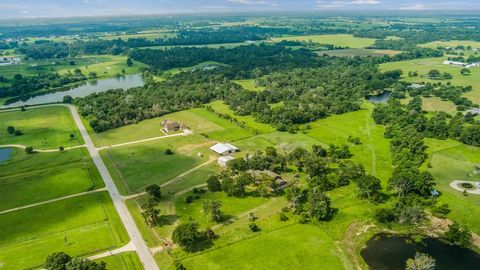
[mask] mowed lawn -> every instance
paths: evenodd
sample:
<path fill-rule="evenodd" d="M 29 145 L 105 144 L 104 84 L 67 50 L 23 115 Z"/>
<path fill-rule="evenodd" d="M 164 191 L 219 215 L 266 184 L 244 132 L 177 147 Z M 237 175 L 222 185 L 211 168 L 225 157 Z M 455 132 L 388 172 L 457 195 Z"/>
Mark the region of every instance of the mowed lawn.
<path fill-rule="evenodd" d="M 471 74 L 469 75 L 461 75 L 460 72 L 462 68 L 453 66 L 445 65 L 442 63 L 449 58 L 445 55 L 444 57 L 420 59 L 405 61 L 386 63 L 380 65 L 381 70 L 385 71 L 390 70 L 400 69 L 403 71 L 403 75 L 402 79 L 406 81 L 415 83 L 424 82 L 436 83 L 441 82 L 445 84 L 450 81 L 452 85 L 465 86 L 472 86 L 474 90 L 463 95 L 476 103 L 480 103 L 480 68 L 470 68 Z M 432 69 L 437 69 L 442 72 L 448 72 L 453 76 L 453 80 L 444 80 L 440 81 L 436 80 L 431 80 L 424 77 Z M 418 77 L 408 77 L 408 72 L 411 72 L 417 71 L 419 75 Z"/>
<path fill-rule="evenodd" d="M 452 140 L 443 141 L 432 139 L 427 139 L 426 144 L 430 148 L 426 150 L 429 155 L 429 161 L 432 167 L 428 169 L 435 178 L 437 184 L 436 188 L 443 194 L 438 198 L 439 204 L 445 203 L 449 204 L 451 211 L 448 217 L 453 220 L 458 221 L 469 226 L 475 233 L 480 234 L 480 200 L 480 195 L 471 195 L 465 196 L 459 191 L 455 190 L 449 186 L 450 182 L 454 180 L 480 181 L 480 175 L 473 175 L 474 164 L 480 164 L 480 148 L 476 147 L 468 146 Z"/>
<path fill-rule="evenodd" d="M 140 260 L 138 256 L 135 252 L 125 252 L 120 254 L 112 255 L 95 261 L 98 262 L 105 262 L 107 266 L 107 270 L 142 270 L 144 269 Z"/>
<path fill-rule="evenodd" d="M 19 144 L 27 146 L 31 146 L 38 149 L 57 149 L 61 146 L 68 147 L 83 144 L 83 140 L 80 135 L 68 108 L 52 106 L 53 107 L 29 108 L 25 111 L 18 111 L 0 112 L 0 145 L 11 144 Z M 16 130 L 20 130 L 24 135 L 16 136 L 12 134 L 8 134 L 7 129 L 8 126 L 13 126 Z M 74 139 L 70 139 L 70 134 L 74 134 Z"/>
<path fill-rule="evenodd" d="M 122 194 L 127 194 L 132 192 L 141 191 L 147 186 L 151 184 L 162 184 L 191 169 L 207 161 L 211 152 L 207 149 L 214 143 L 200 136 L 193 135 L 169 138 L 156 141 L 109 149 L 101 152 L 102 156 L 114 178 Z M 172 155 L 165 154 L 166 149 L 170 149 L 175 153 Z M 197 156 L 200 152 L 204 156 Z"/>
<path fill-rule="evenodd" d="M 337 46 L 353 48 L 364 48 L 374 44 L 376 39 L 354 37 L 353 35 L 345 34 L 335 34 L 333 35 L 318 35 L 296 36 L 290 36 L 275 38 L 271 39 L 275 42 L 279 42 L 283 40 L 307 42 L 311 41 L 315 43 L 324 44 L 329 44 Z"/>
<path fill-rule="evenodd" d="M 76 149 L 64 152 L 42 153 L 27 155 L 23 151 L 17 150 L 12 154 L 12 160 L 0 165 L 0 211 L 6 210 L 27 205 L 100 188 L 105 186 L 97 170 L 85 149 Z"/>
<path fill-rule="evenodd" d="M 429 112 L 440 112 L 455 113 L 457 112 L 456 105 L 454 104 L 450 101 L 445 101 L 438 97 L 433 96 L 431 97 L 422 97 L 422 110 Z M 413 98 L 409 97 L 408 97 L 400 101 L 404 104 L 408 104 L 408 102 Z"/>
<path fill-rule="evenodd" d="M 332 144 L 339 146 L 342 144 L 348 145 L 353 155 L 353 160 L 362 164 L 368 173 L 377 176 L 385 182 L 391 175 L 392 171 L 391 158 L 389 147 L 389 140 L 384 138 L 384 127 L 380 125 L 376 125 L 371 115 L 373 108 L 371 103 L 365 102 L 359 111 L 339 115 L 335 115 L 319 120 L 309 125 L 313 128 L 308 131 L 307 135 L 319 141 L 325 146 Z M 358 137 L 362 143 L 361 145 L 355 145 L 347 141 L 349 136 Z"/>
<path fill-rule="evenodd" d="M 118 216 L 107 192 L 97 194 L 87 195 L 54 203 L 9 213 L 0 215 L 0 264 L 5 269 L 13 270 L 37 267 L 41 265 L 47 256 L 54 252 L 63 251 L 73 256 L 84 256 L 99 253 L 106 250 L 121 247 L 129 241 L 128 236 Z"/>
<path fill-rule="evenodd" d="M 233 245 L 213 250 L 206 252 L 199 256 L 195 256 L 181 261 L 188 269 L 287 269 L 345 269 L 339 255 L 339 250 L 335 248 L 335 244 L 326 232 L 312 225 L 300 225 L 298 224 L 267 233 L 261 234 L 257 237 L 245 240 Z"/>

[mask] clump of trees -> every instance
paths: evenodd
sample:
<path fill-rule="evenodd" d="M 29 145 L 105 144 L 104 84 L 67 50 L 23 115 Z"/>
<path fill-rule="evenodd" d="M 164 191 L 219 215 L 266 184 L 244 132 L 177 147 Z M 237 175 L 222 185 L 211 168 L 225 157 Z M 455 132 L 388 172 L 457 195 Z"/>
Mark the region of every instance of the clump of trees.
<path fill-rule="evenodd" d="M 45 262 L 43 266 L 46 270 L 105 270 L 108 268 L 104 262 L 97 263 L 89 260 L 85 258 L 76 257 L 72 257 L 67 254 L 63 252 L 59 252 L 51 254 L 47 257 Z"/>
<path fill-rule="evenodd" d="M 177 244 L 183 249 L 190 252 L 201 250 L 211 245 L 211 241 L 215 238 L 215 234 L 209 229 L 203 231 L 199 230 L 199 226 L 198 223 L 192 221 L 190 222 L 184 223 L 177 226 L 174 230 L 172 236 L 173 241 Z"/>
<path fill-rule="evenodd" d="M 453 244 L 467 247 L 466 246 L 470 245 L 471 240 L 472 236 L 471 232 L 469 228 L 456 222 L 453 223 L 448 226 L 448 230 L 444 235 L 445 239 L 446 239 Z"/>

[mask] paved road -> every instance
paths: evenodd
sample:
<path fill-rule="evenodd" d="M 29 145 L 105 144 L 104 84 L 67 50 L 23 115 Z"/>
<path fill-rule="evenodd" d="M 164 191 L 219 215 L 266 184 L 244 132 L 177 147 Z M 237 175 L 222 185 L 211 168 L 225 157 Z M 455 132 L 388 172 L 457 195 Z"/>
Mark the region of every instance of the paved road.
<path fill-rule="evenodd" d="M 87 148 L 105 183 L 106 187 L 109 192 L 115 207 L 128 233 L 138 255 L 145 269 L 146 270 L 158 270 L 159 268 L 145 243 L 139 230 L 133 218 L 127 208 L 110 174 L 93 143 L 75 107 L 71 105 L 64 105 L 69 108 L 76 124 L 85 142 Z"/>
<path fill-rule="evenodd" d="M 64 200 L 81 196 L 95 193 L 104 191 L 108 190 L 106 188 L 102 188 L 100 189 L 94 190 L 70 195 L 50 200 L 32 204 L 27 205 L 10 209 L 6 210 L 0 212 L 0 215 L 12 212 L 29 208 L 47 204 Z"/>

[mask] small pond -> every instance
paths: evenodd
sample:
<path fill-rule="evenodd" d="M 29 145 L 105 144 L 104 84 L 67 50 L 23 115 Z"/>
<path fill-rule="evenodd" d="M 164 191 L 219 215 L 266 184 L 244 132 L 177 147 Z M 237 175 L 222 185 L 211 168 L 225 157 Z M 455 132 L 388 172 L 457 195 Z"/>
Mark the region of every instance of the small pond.
<path fill-rule="evenodd" d="M 436 270 L 449 270 L 453 269 L 470 270 L 476 270 L 480 269 L 480 254 L 468 249 L 446 243 L 436 238 L 423 238 L 421 242 L 412 241 L 411 237 L 395 235 L 388 234 L 379 234 L 368 241 L 366 247 L 361 251 L 361 255 L 365 261 L 369 266 L 371 270 L 401 270 L 405 269 L 405 263 L 408 258 L 413 258 L 416 252 L 428 254 L 436 259 Z"/>
<path fill-rule="evenodd" d="M 74 87 L 69 90 L 42 94 L 37 96 L 31 97 L 26 100 L 22 100 L 11 102 L 4 106 L 0 106 L 0 108 L 17 107 L 27 105 L 33 105 L 56 102 L 62 102 L 64 96 L 68 95 L 74 97 L 82 97 L 86 96 L 95 92 L 101 92 L 106 91 L 112 89 L 127 89 L 135 87 L 141 86 L 145 83 L 141 74 L 135 74 L 133 75 L 126 75 L 121 77 L 117 77 L 108 79 L 104 79 L 86 82 L 86 83 L 77 87 Z"/>
<path fill-rule="evenodd" d="M 389 91 L 384 91 L 384 92 L 378 95 L 372 96 L 369 97 L 368 100 L 373 103 L 386 103 L 390 97 L 391 96 L 391 92 Z"/>
<path fill-rule="evenodd" d="M 10 157 L 13 151 L 13 148 L 0 148 L 0 163 L 2 163 L 8 160 Z"/>

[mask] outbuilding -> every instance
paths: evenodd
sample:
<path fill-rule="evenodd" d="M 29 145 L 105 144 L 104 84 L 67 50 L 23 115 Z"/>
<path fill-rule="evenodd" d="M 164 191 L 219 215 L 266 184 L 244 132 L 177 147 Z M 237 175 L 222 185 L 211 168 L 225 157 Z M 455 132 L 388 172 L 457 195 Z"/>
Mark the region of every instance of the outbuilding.
<path fill-rule="evenodd" d="M 218 164 L 222 167 L 226 167 L 230 161 L 235 159 L 234 157 L 230 156 L 223 156 L 218 159 Z"/>
<path fill-rule="evenodd" d="M 240 151 L 241 150 L 237 147 L 231 144 L 227 143 L 218 143 L 211 147 L 210 148 L 211 150 L 216 153 L 220 155 L 224 156 L 235 153 Z"/>

